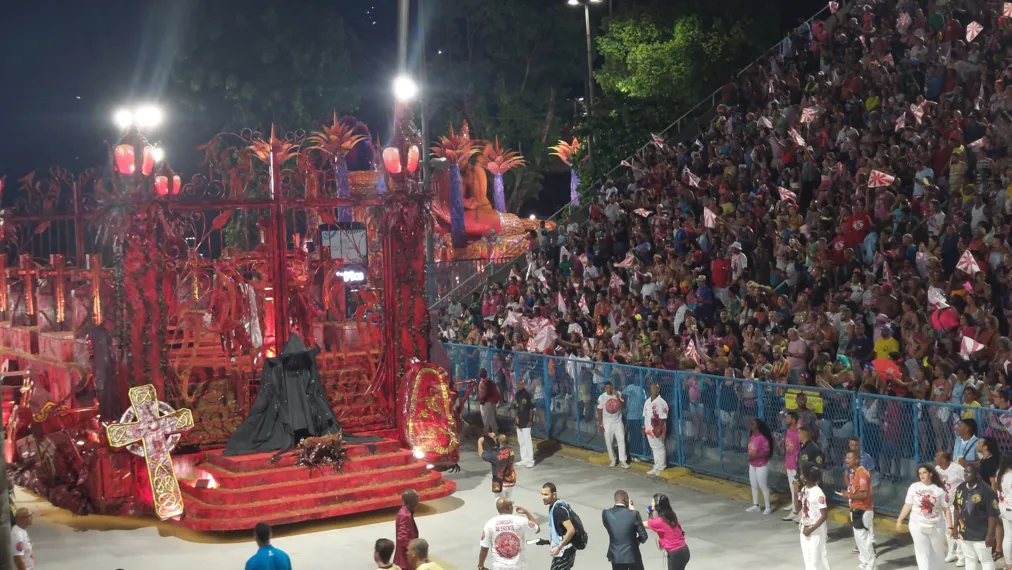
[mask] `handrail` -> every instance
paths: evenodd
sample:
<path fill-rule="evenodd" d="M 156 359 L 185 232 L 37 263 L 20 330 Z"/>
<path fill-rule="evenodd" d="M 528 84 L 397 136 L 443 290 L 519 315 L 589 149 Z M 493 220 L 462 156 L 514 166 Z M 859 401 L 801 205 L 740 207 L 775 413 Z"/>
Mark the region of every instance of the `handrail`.
<path fill-rule="evenodd" d="M 709 95 L 702 99 L 695 105 L 676 119 L 661 131 L 659 135 L 664 135 L 673 127 L 679 127 L 677 132 L 681 132 L 681 122 L 688 119 L 693 113 L 708 101 L 710 105 L 709 109 L 716 107 L 716 97 L 721 90 L 720 86 Z M 433 309 L 451 297 L 477 277 L 484 274 L 486 269 L 496 263 L 503 262 L 490 261 L 483 268 L 434 301 L 429 310 Z M 734 77 L 737 77 L 762 60 L 783 44 L 784 39 L 782 38 L 761 55 L 740 70 Z M 567 204 L 548 217 L 545 221 L 553 221 L 572 206 Z M 804 22 L 810 26 L 815 19 L 824 12 L 829 9 L 827 4 Z M 650 141 L 642 146 L 625 160 L 630 161 L 654 142 Z M 505 263 L 508 267 L 526 256 L 520 255 Z M 620 162 L 604 175 L 608 177 L 622 166 Z M 589 203 L 571 212 L 579 211 L 589 207 Z M 837 12 L 845 11 L 845 7 L 841 6 Z"/>

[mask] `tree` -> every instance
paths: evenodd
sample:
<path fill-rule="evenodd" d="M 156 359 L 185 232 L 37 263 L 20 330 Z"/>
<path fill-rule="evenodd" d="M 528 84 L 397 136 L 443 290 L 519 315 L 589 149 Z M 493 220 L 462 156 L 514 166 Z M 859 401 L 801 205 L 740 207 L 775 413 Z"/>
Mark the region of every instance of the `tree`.
<path fill-rule="evenodd" d="M 583 57 L 582 18 L 562 2 L 547 3 L 542 0 L 440 0 L 432 13 L 428 78 L 434 89 L 430 99 L 433 133 L 442 132 L 451 122 L 458 124 L 467 119 L 473 138 L 488 140 L 498 136 L 502 144 L 520 152 L 526 160 L 526 167 L 515 168 L 506 174 L 508 210 L 515 212 L 524 201 L 535 198 L 540 190 L 543 174 L 550 170 L 561 170 L 562 165 L 548 157 L 548 146 L 561 137 L 563 104 L 574 91 L 582 93 Z"/>
<path fill-rule="evenodd" d="M 282 4 L 269 0 L 215 0 L 195 3 L 187 31 L 177 50 L 172 76 L 181 103 L 218 127 L 226 129 L 259 128 L 265 132 L 273 122 L 281 129 L 312 128 L 333 114 L 354 111 L 358 103 L 352 80 L 352 59 L 348 48 L 353 41 L 337 8 L 332 4 L 295 0 Z"/>

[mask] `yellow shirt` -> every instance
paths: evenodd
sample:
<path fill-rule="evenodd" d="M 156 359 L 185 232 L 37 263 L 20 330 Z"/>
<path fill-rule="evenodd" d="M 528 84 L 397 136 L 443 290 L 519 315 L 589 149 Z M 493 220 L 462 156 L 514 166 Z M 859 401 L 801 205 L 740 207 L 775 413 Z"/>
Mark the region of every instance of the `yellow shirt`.
<path fill-rule="evenodd" d="M 431 561 L 420 565 L 416 567 L 416 570 L 443 570 L 442 567 L 435 563 Z"/>
<path fill-rule="evenodd" d="M 961 414 L 961 419 L 975 419 L 976 414 L 976 410 L 970 409 L 964 409 Z M 963 405 L 973 408 L 980 407 L 979 402 L 975 401 Z"/>
<path fill-rule="evenodd" d="M 887 338 L 882 337 L 874 342 L 874 351 L 876 354 L 876 358 L 881 359 L 889 359 L 891 354 L 895 352 L 899 352 L 899 345 L 896 339 L 891 337 Z"/>

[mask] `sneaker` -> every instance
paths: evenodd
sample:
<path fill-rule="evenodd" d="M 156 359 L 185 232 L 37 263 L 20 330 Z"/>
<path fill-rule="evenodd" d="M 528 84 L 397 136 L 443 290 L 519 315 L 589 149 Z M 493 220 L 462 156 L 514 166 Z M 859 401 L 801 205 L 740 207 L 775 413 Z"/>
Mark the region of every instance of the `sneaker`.
<path fill-rule="evenodd" d="M 776 511 L 770 507 L 768 507 L 764 509 L 762 513 L 764 515 L 769 515 L 774 513 Z"/>
<path fill-rule="evenodd" d="M 956 567 L 963 567 L 965 566 L 965 562 L 964 559 L 958 559 L 955 564 Z"/>
<path fill-rule="evenodd" d="M 655 467 L 647 472 L 647 475 L 658 475 L 659 473 L 659 472 Z"/>
<path fill-rule="evenodd" d="M 855 548 L 853 549 L 852 550 L 852 554 L 858 554 L 860 553 L 859 549 Z"/>
<path fill-rule="evenodd" d="M 611 461 L 609 465 L 609 468 L 615 468 L 617 464 L 616 461 Z"/>
<path fill-rule="evenodd" d="M 630 467 L 628 463 L 626 462 L 622 462 L 619 464 L 622 469 L 629 469 Z"/>
<path fill-rule="evenodd" d="M 949 563 L 951 563 L 957 561 L 957 556 L 954 554 L 948 554 L 944 560 L 944 562 Z"/>
<path fill-rule="evenodd" d="M 782 518 L 783 521 L 794 521 L 797 516 L 797 512 L 791 511 L 790 513 Z"/>
<path fill-rule="evenodd" d="M 760 507 L 757 505 L 753 505 L 745 510 L 746 513 L 756 513 L 760 511 Z"/>
<path fill-rule="evenodd" d="M 783 512 L 793 512 L 794 508 L 792 503 L 791 505 L 790 503 L 785 506 L 782 509 Z"/>

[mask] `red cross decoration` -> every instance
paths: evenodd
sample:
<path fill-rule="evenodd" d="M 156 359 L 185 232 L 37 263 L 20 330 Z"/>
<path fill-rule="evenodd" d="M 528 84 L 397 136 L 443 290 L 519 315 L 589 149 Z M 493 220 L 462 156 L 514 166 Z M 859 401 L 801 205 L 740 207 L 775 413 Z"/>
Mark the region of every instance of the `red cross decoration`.
<path fill-rule="evenodd" d="M 173 410 L 168 404 L 158 401 L 154 385 L 150 384 L 131 388 L 128 393 L 132 407 L 123 414 L 120 423 L 107 424 L 106 431 L 110 445 L 114 448 L 128 447 L 128 451 L 145 458 L 156 514 L 163 520 L 183 515 L 183 502 L 178 482 L 174 474 L 170 453 L 179 440 L 180 434 L 194 427 L 193 415 L 189 409 Z"/>

